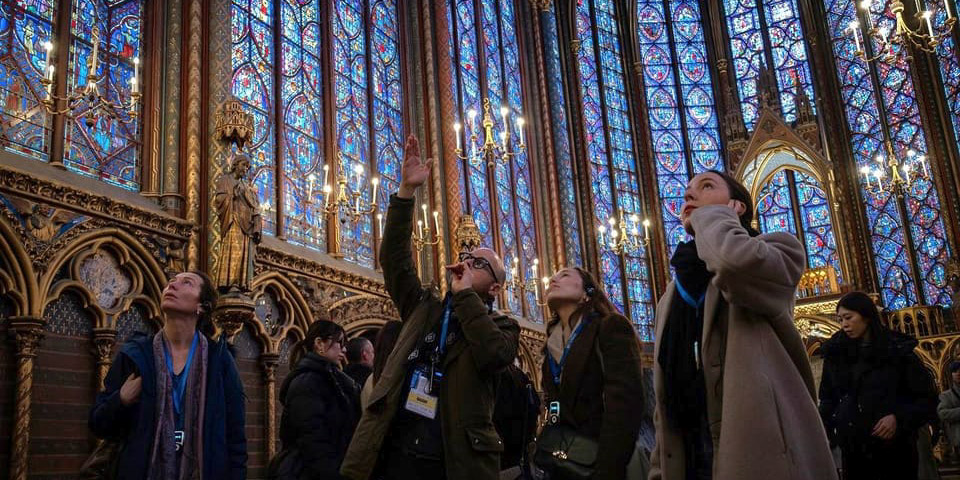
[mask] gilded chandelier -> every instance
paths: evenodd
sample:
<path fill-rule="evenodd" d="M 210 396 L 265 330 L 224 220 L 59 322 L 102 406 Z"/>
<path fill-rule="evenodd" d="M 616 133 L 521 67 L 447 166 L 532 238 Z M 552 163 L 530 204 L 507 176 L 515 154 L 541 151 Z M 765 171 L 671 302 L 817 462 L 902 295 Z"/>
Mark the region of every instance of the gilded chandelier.
<path fill-rule="evenodd" d="M 483 100 L 483 116 L 480 125 L 477 125 L 477 111 L 472 109 L 467 112 L 468 120 L 466 127 L 467 143 L 468 151 L 464 153 L 461 136 L 461 131 L 464 127 L 458 121 L 453 124 L 456 137 L 456 156 L 461 160 L 468 160 L 473 166 L 478 166 L 486 162 L 491 169 L 496 163 L 506 164 L 516 155 L 525 151 L 524 132 L 525 120 L 521 117 L 516 118 L 516 124 L 519 137 L 519 143 L 516 151 L 510 151 L 510 130 L 509 121 L 510 107 L 502 106 L 500 110 L 501 118 L 499 140 L 499 145 L 496 139 L 499 138 L 494 131 L 495 123 L 488 98 Z"/>
<path fill-rule="evenodd" d="M 872 0 L 860 0 L 855 6 L 856 15 L 865 21 L 864 25 L 858 20 L 851 22 L 847 30 L 853 37 L 856 48 L 856 55 L 867 62 L 878 60 L 889 63 L 894 63 L 903 51 L 907 49 L 907 60 L 913 60 L 908 51 L 910 47 L 926 53 L 937 54 L 937 48 L 945 38 L 951 35 L 957 20 L 948 0 L 943 0 L 945 18 L 943 22 L 935 25 L 934 20 L 936 9 L 925 5 L 924 0 L 915 0 L 915 14 L 904 16 L 905 7 L 901 0 L 893 0 L 890 6 L 890 12 L 895 15 L 895 29 L 891 32 L 888 26 L 878 26 L 874 24 L 871 12 Z M 873 51 L 869 51 L 865 44 L 872 41 Z"/>
<path fill-rule="evenodd" d="M 615 216 L 611 216 L 608 220 L 609 228 L 603 225 L 598 226 L 599 244 L 601 249 L 611 251 L 617 255 L 632 254 L 649 245 L 649 231 L 651 223 L 647 218 L 641 222 L 638 214 L 633 214 L 627 217 L 622 209 L 619 213 L 619 219 Z M 641 239 L 639 229 L 642 224 L 645 233 Z"/>
<path fill-rule="evenodd" d="M 872 168 L 868 166 L 861 167 L 860 171 L 866 182 L 867 191 L 874 195 L 887 194 L 895 194 L 901 197 L 917 179 L 930 179 L 926 156 L 918 153 L 911 149 L 906 150 L 904 158 L 898 159 L 889 140 L 885 142 L 887 152 L 886 156 L 879 154 L 875 157 L 877 165 Z"/>
<path fill-rule="evenodd" d="M 41 83 L 45 86 L 46 94 L 41 103 L 49 114 L 53 115 L 70 114 L 85 104 L 89 106 L 90 112 L 85 119 L 86 127 L 93 127 L 96 123 L 100 113 L 106 113 L 110 118 L 126 123 L 132 123 L 138 116 L 137 106 L 141 97 L 140 88 L 138 83 L 139 69 L 139 57 L 133 57 L 134 73 L 130 81 L 130 99 L 128 103 L 111 101 L 106 98 L 105 94 L 100 92 L 99 81 L 104 77 L 98 77 L 97 73 L 99 62 L 100 29 L 94 25 L 91 31 L 92 51 L 87 63 L 86 85 L 75 88 L 64 96 L 58 96 L 53 91 L 56 80 L 55 68 L 51 61 L 54 45 L 51 41 L 45 42 L 44 46 L 46 53 L 43 69 L 44 75 L 41 79 Z M 126 110 L 129 120 L 117 113 Z M 65 108 L 59 108 L 62 103 Z M 107 72 L 103 76 L 110 76 Z"/>

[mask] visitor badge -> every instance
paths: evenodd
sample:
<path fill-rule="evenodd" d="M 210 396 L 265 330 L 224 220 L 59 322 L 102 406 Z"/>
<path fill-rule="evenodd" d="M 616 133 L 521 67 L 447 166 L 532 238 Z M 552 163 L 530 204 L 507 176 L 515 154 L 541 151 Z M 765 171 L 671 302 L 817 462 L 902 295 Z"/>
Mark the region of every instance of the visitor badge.
<path fill-rule="evenodd" d="M 430 394 L 430 379 L 427 373 L 418 368 L 413 372 L 408 397 L 405 405 L 405 409 L 414 413 L 433 420 L 436 416 L 438 397 Z"/>

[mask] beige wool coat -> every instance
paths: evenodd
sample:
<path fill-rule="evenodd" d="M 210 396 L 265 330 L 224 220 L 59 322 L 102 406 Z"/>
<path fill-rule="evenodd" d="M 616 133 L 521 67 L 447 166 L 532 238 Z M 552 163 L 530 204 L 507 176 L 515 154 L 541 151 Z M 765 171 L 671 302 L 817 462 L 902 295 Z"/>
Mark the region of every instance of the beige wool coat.
<path fill-rule="evenodd" d="M 699 256 L 714 275 L 706 292 L 700 357 L 703 361 L 708 417 L 714 445 L 713 479 L 718 480 L 830 480 L 838 477 L 816 404 L 814 380 L 802 340 L 793 323 L 792 313 L 796 286 L 805 267 L 804 249 L 795 236 L 787 233 L 774 233 L 750 237 L 733 210 L 723 204 L 697 208 L 691 216 Z M 684 448 L 680 432 L 668 423 L 663 409 L 664 381 L 662 369 L 658 362 L 661 336 L 677 288 L 672 282 L 657 306 L 654 363 L 656 446 L 651 456 L 650 480 L 683 480 L 685 476 Z"/>

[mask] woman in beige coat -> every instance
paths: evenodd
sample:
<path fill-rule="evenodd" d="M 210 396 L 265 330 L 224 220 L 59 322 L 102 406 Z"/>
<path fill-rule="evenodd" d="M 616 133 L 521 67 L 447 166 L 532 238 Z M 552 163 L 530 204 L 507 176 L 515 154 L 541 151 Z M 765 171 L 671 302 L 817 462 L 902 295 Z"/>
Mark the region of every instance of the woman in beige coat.
<path fill-rule="evenodd" d="M 815 402 L 814 381 L 802 340 L 793 323 L 794 292 L 805 265 L 804 247 L 789 233 L 760 234 L 750 227 L 754 205 L 746 188 L 724 173 L 712 171 L 697 175 L 688 184 L 681 216 L 685 228 L 696 240 L 680 244 L 671 261 L 676 275 L 658 304 L 654 364 L 656 447 L 651 456 L 651 480 L 715 479 L 720 480 L 828 480 L 838 478 Z"/>

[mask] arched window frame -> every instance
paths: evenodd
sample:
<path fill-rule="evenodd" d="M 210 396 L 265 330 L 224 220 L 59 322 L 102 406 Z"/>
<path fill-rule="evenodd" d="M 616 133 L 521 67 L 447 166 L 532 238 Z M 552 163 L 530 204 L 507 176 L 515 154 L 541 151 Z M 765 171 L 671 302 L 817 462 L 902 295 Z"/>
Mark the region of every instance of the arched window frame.
<path fill-rule="evenodd" d="M 583 123 L 591 194 L 594 199 L 593 220 L 597 225 L 622 210 L 629 216 L 634 213 L 642 217 L 646 216 L 641 194 L 640 163 L 637 159 L 634 129 L 638 127 L 632 114 L 627 79 L 628 71 L 622 46 L 628 44 L 624 33 L 630 26 L 627 17 L 617 10 L 615 2 L 608 0 L 582 0 L 572 12 L 576 15 L 574 36 L 580 44 L 576 56 L 583 107 L 583 118 L 575 120 Z M 636 252 L 620 255 L 598 247 L 599 278 L 612 302 L 634 323 L 642 341 L 653 341 L 653 284 L 649 267 L 647 247 L 641 246 Z M 592 240 L 599 247 L 599 237 Z"/>
<path fill-rule="evenodd" d="M 499 252 L 506 266 L 508 281 L 515 280 L 510 271 L 516 265 L 516 280 L 523 280 L 541 293 L 529 289 L 521 294 L 514 290 L 505 293 L 506 307 L 534 321 L 542 321 L 542 313 L 538 303 L 543 302 L 540 277 L 548 274 L 538 233 L 539 205 L 539 188 L 536 183 L 531 152 L 518 152 L 519 136 L 516 118 L 537 110 L 524 81 L 523 38 L 517 25 L 521 18 L 517 0 L 448 0 L 445 7 L 453 68 L 453 91 L 456 105 L 455 120 L 463 125 L 470 121 L 467 112 L 472 109 L 478 111 L 476 123 L 481 121 L 483 114 L 483 100 L 489 98 L 496 132 L 503 130 L 499 112 L 502 103 L 510 106 L 510 151 L 518 153 L 506 164 L 496 163 L 492 168 L 485 164 L 474 165 L 467 160 L 459 160 L 461 203 L 477 225 L 484 243 Z M 462 145 L 466 146 L 469 139 L 466 126 L 460 132 Z M 540 261 L 534 274 L 535 259 Z M 525 140 L 530 141 L 530 134 L 525 134 Z M 492 32 L 493 36 L 480 38 Z"/>
<path fill-rule="evenodd" d="M 128 190 L 156 193 L 159 180 L 152 175 L 158 156 L 144 148 L 154 136 L 151 125 L 160 120 L 149 113 L 161 99 L 153 90 L 155 78 L 152 59 L 162 57 L 164 17 L 163 2 L 129 0 L 108 6 L 100 0 L 74 0 L 65 4 L 46 0 L 33 2 L 26 9 L 11 2 L 3 4 L 3 23 L 0 42 L 7 43 L 3 66 L 17 70 L 16 74 L 7 76 L 7 84 L 0 94 L 5 96 L 5 106 L 0 121 L 4 124 L 1 133 L 5 149 Z M 41 70 L 46 65 L 54 66 L 55 80 L 49 92 L 59 98 L 78 91 L 86 82 L 88 61 L 91 54 L 90 29 L 93 23 L 92 18 L 96 18 L 101 31 L 98 52 L 99 91 L 107 100 L 128 105 L 131 99 L 129 80 L 134 72 L 133 57 L 140 59 L 138 82 L 142 96 L 137 106 L 139 116 L 133 119 L 126 110 L 118 110 L 116 120 L 101 110 L 94 128 L 86 127 L 86 103 L 79 103 L 74 116 L 50 115 L 40 103 L 47 93 L 40 81 Z M 29 143 L 18 142 L 7 135 L 22 124 L 33 130 Z M 122 32 L 132 29 L 140 31 L 126 36 L 137 38 L 137 45 L 118 44 Z M 15 34 L 15 24 L 29 21 L 30 39 Z M 116 135 L 103 134 L 99 128 L 112 125 L 125 134 L 120 141 Z M 54 47 L 48 59 L 43 44 L 52 40 Z M 117 47 L 128 47 L 128 51 L 118 52 Z M 64 102 L 57 102 L 55 107 L 63 109 Z M 109 151 L 99 148 L 105 141 Z"/>
<path fill-rule="evenodd" d="M 722 4 L 733 67 L 733 77 L 736 81 L 744 122 L 749 131 L 759 117 L 758 84 L 761 62 L 775 72 L 784 119 L 789 122 L 796 118 L 796 82 L 801 83 L 808 98 L 815 98 L 809 60 L 809 53 L 800 19 L 799 0 L 722 0 Z M 776 28 L 780 33 L 775 36 L 770 33 Z"/>
<path fill-rule="evenodd" d="M 868 192 L 865 178 L 860 174 L 858 181 L 871 237 L 871 245 L 882 299 L 886 308 L 897 309 L 920 304 L 949 304 L 949 296 L 944 281 L 946 262 L 950 252 L 940 207 L 939 195 L 933 182 L 922 179 L 916 180 L 902 197 L 889 194 L 878 195 Z M 922 152 L 930 151 L 919 110 L 913 79 L 903 56 L 892 63 L 878 62 L 865 63 L 854 54 L 856 47 L 847 29 L 855 17 L 855 5 L 838 0 L 824 0 L 825 21 L 831 40 L 831 46 L 853 149 L 856 171 L 865 166 L 875 166 L 874 158 L 882 152 L 886 154 L 885 142 L 889 142 L 894 152 L 902 152 L 909 148 Z M 883 2 L 874 3 L 869 14 L 874 25 L 892 29 L 894 16 Z M 871 55 L 875 46 L 867 41 L 867 56 Z"/>
<path fill-rule="evenodd" d="M 327 252 L 332 256 L 369 268 L 377 267 L 375 251 L 380 235 L 377 213 L 384 215 L 389 194 L 397 190 L 402 152 L 404 113 L 401 101 L 405 85 L 402 34 L 402 2 L 398 0 L 316 0 L 300 10 L 285 7 L 289 0 L 260 0 L 261 11 L 254 12 L 248 7 L 259 0 L 232 0 L 233 9 L 246 5 L 244 21 L 260 23 L 264 46 L 253 43 L 248 49 L 258 48 L 259 62 L 269 74 L 269 83 L 262 89 L 270 104 L 268 108 L 259 108 L 240 98 L 255 115 L 256 136 L 251 151 L 254 183 L 262 202 L 265 232 L 292 243 Z M 284 116 L 289 105 L 283 93 L 285 76 L 297 77 L 300 73 L 284 71 L 284 56 L 303 41 L 284 28 L 303 28 L 308 22 L 284 23 L 283 17 L 288 10 L 292 18 L 309 13 L 310 22 L 319 23 L 316 49 L 299 53 L 311 57 L 321 72 L 308 96 L 311 102 L 319 98 L 322 109 L 316 135 L 307 135 L 307 152 L 316 152 L 317 158 L 309 158 L 292 151 L 286 137 L 304 132 L 285 123 Z M 323 214 L 319 207 L 326 201 L 323 186 L 328 183 L 335 192 L 340 165 L 352 189 L 356 185 L 353 169 L 358 163 L 363 169 L 362 202 L 378 205 L 376 212 L 362 215 L 358 222 Z M 391 32 L 396 40 L 392 45 L 375 44 L 374 39 L 377 34 L 388 36 Z M 376 199 L 371 198 L 370 180 L 374 172 L 380 181 Z M 376 23 L 391 13 L 394 21 L 391 26 Z M 247 41 L 244 37 L 238 38 L 234 32 L 234 46 Z M 231 65 L 235 76 L 242 62 Z M 235 10 L 230 14 L 235 23 L 238 17 Z M 241 25 L 242 31 L 246 32 L 252 27 Z M 389 63 L 384 55 L 394 55 Z M 385 86 L 376 81 L 387 79 Z"/>

